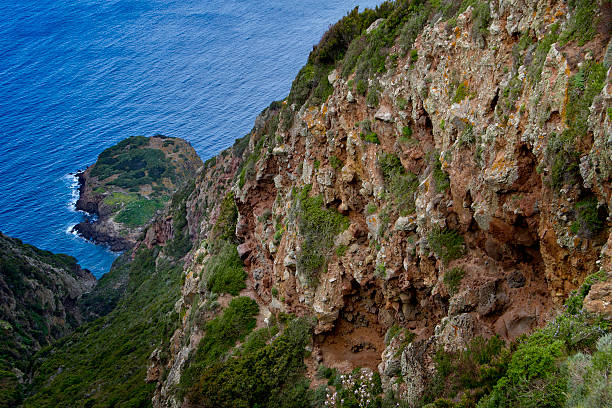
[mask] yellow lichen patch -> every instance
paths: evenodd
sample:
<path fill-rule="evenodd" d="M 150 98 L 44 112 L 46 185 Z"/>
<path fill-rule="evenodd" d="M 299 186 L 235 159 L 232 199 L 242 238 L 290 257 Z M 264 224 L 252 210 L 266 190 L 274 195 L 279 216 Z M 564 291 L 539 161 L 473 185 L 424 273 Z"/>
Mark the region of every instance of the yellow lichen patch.
<path fill-rule="evenodd" d="M 516 166 L 516 162 L 513 160 L 508 160 L 505 155 L 504 151 L 500 151 L 497 155 L 495 160 L 490 168 L 492 173 L 502 173 L 510 168 Z"/>

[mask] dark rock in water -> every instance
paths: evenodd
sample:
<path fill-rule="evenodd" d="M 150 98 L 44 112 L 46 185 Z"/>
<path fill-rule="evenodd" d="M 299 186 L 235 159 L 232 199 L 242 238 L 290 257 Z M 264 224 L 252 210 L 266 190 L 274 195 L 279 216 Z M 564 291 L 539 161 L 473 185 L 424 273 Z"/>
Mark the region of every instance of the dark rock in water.
<path fill-rule="evenodd" d="M 81 236 L 86 239 L 102 245 L 108 246 L 111 251 L 118 252 L 124 251 L 132 247 L 132 243 L 123 238 L 114 236 L 103 231 L 95 222 L 88 222 L 84 221 L 74 226 L 73 230 Z"/>

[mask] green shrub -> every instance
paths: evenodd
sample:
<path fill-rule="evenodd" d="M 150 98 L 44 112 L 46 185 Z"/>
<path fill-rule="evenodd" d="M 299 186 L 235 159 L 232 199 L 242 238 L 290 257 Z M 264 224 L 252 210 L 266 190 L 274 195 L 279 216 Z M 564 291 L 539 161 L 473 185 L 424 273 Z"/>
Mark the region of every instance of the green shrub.
<path fill-rule="evenodd" d="M 575 206 L 576 222 L 577 227 L 575 233 L 584 237 L 591 237 L 602 231 L 605 225 L 605 215 L 599 213 L 597 200 L 594 196 L 577 202 Z"/>
<path fill-rule="evenodd" d="M 593 355 L 578 353 L 569 358 L 566 363 L 568 376 L 566 407 L 599 407 L 612 406 L 612 385 L 609 379 L 611 374 L 612 360 L 612 334 L 609 333 L 598 340 L 597 344 L 597 348 Z"/>
<path fill-rule="evenodd" d="M 560 43 L 564 46 L 567 42 L 577 40 L 579 46 L 583 45 L 594 38 L 599 20 L 596 16 L 599 6 L 598 1 L 586 0 L 570 0 L 568 3 L 572 14 L 566 30 L 561 36 Z"/>
<path fill-rule="evenodd" d="M 568 101 L 566 107 L 566 122 L 569 126 L 568 135 L 568 139 L 574 141 L 584 138 L 588 128 L 587 121 L 590 114 L 590 107 L 595 96 L 599 94 L 603 88 L 606 76 L 606 69 L 601 63 L 597 63 L 593 61 L 585 61 L 577 73 L 571 77 L 568 92 Z"/>
<path fill-rule="evenodd" d="M 247 334 L 254 329 L 256 322 L 255 317 L 259 312 L 259 307 L 255 301 L 247 297 L 235 297 L 221 315 L 206 323 L 204 336 L 201 340 L 195 353 L 181 377 L 179 385 L 180 394 L 184 394 L 196 384 L 209 367 L 215 363 L 239 341 L 244 340 Z"/>
<path fill-rule="evenodd" d="M 444 274 L 443 281 L 450 295 L 456 294 L 458 290 L 462 280 L 465 274 L 465 272 L 462 268 L 456 267 L 448 271 Z"/>
<path fill-rule="evenodd" d="M 574 315 L 580 312 L 583 306 L 583 300 L 588 294 L 593 284 L 597 282 L 606 280 L 607 276 L 603 269 L 586 277 L 582 285 L 576 290 L 572 292 L 568 298 L 565 303 L 567 313 Z"/>
<path fill-rule="evenodd" d="M 478 405 L 488 407 L 514 406 L 529 407 L 556 407 L 564 405 L 564 399 L 565 386 L 562 375 L 557 363 L 564 353 L 563 342 L 536 333 L 520 344 L 513 354 L 507 369 L 506 376 L 500 379 L 495 386 L 493 391 L 486 401 Z"/>
<path fill-rule="evenodd" d="M 367 134 L 363 134 L 362 132 L 361 136 L 362 140 L 369 143 L 380 144 L 380 140 L 379 140 L 377 135 L 375 132 L 371 132 Z"/>
<path fill-rule="evenodd" d="M 428 237 L 428 240 L 430 247 L 434 252 L 438 258 L 442 259 L 445 263 L 461 257 L 465 254 L 465 248 L 464 239 L 458 231 L 447 229 L 442 230 L 438 229 L 433 229 Z"/>
<path fill-rule="evenodd" d="M 246 273 L 244 270 L 242 261 L 239 256 L 235 245 L 225 241 L 212 256 L 205 266 L 207 287 L 212 293 L 228 293 L 234 295 L 238 295 L 240 291 L 246 287 L 245 281 L 246 277 Z"/>
<path fill-rule="evenodd" d="M 271 344 L 261 347 L 257 347 L 234 358 L 214 362 L 190 381 L 183 380 L 185 373 L 181 379 L 182 384 L 190 385 L 186 397 L 188 403 L 195 406 L 228 407 L 298 407 L 310 406 L 312 395 L 306 383 L 301 380 L 305 367 L 303 360 L 306 354 L 305 348 L 310 339 L 310 324 L 302 319 L 293 319 L 282 333 Z"/>
<path fill-rule="evenodd" d="M 579 161 L 579 155 L 575 150 L 570 132 L 565 131 L 560 136 L 555 133 L 551 134 L 549 138 L 546 150 L 546 155 L 547 161 L 550 165 L 550 172 L 549 179 L 551 187 L 557 192 L 566 184 L 574 184 L 580 182 Z"/>
<path fill-rule="evenodd" d="M 408 103 L 408 102 L 405 98 L 401 97 L 399 97 L 396 101 L 396 105 L 399 110 L 403 110 L 407 107 Z"/>
<path fill-rule="evenodd" d="M 411 64 L 413 64 L 417 62 L 418 58 L 418 52 L 416 49 L 412 49 L 410 52 L 410 60 Z"/>
<path fill-rule="evenodd" d="M 389 345 L 392 340 L 401 332 L 403 328 L 400 326 L 396 324 L 395 324 L 389 328 L 385 337 L 385 345 Z"/>
<path fill-rule="evenodd" d="M 221 204 L 218 218 L 212 230 L 212 240 L 222 240 L 237 243 L 237 239 L 235 235 L 236 226 L 238 218 L 238 210 L 235 201 L 233 192 L 229 192 L 224 198 Z"/>
<path fill-rule="evenodd" d="M 513 76 L 508 84 L 501 93 L 500 100 L 496 107 L 496 110 L 499 116 L 508 117 L 512 113 L 516 111 L 516 103 L 520 96 L 523 88 L 523 81 L 519 79 L 518 75 Z"/>
<path fill-rule="evenodd" d="M 468 86 L 466 82 L 461 82 L 456 86 L 454 91 L 454 95 L 451 101 L 453 103 L 458 103 L 460 102 L 468 96 L 469 90 Z"/>
<path fill-rule="evenodd" d="M 436 157 L 433 163 L 433 168 L 432 175 L 433 177 L 435 190 L 438 192 L 443 192 L 447 190 L 450 186 L 450 179 L 448 174 L 442 169 L 440 160 Z"/>
<path fill-rule="evenodd" d="M 343 163 L 337 156 L 333 155 L 331 155 L 329 159 L 330 165 L 337 171 L 338 171 L 343 167 Z"/>
<path fill-rule="evenodd" d="M 402 136 L 406 138 L 411 138 L 413 133 L 412 128 L 409 126 L 404 126 L 402 129 Z"/>
<path fill-rule="evenodd" d="M 358 94 L 362 95 L 366 95 L 367 90 L 368 88 L 367 84 L 364 80 L 360 79 L 357 83 L 356 86 L 356 90 Z"/>
<path fill-rule="evenodd" d="M 379 92 L 376 88 L 372 87 L 371 87 L 368 92 L 366 96 L 366 104 L 369 106 L 373 107 L 377 107 L 379 104 Z"/>
<path fill-rule="evenodd" d="M 542 69 L 551 46 L 558 40 L 558 24 L 554 24 L 551 28 L 551 32 L 538 42 L 533 54 L 533 59 L 527 71 L 529 77 L 534 84 L 540 81 Z"/>
<path fill-rule="evenodd" d="M 400 214 L 404 216 L 413 212 L 415 207 L 414 200 L 414 196 L 418 186 L 418 177 L 412 173 L 405 170 L 398 156 L 391 154 L 383 153 L 379 155 L 378 159 L 383 175 L 385 186 L 392 195 L 394 199 L 393 201 Z"/>
<path fill-rule="evenodd" d="M 297 258 L 297 267 L 301 271 L 313 282 L 315 281 L 319 271 L 324 266 L 332 248 L 334 243 L 334 238 L 349 226 L 349 219 L 332 209 L 324 209 L 322 196 L 308 197 L 311 186 L 307 186 L 299 193 L 297 202 L 298 214 L 298 223 L 299 234 L 302 239 L 301 250 Z"/>
<path fill-rule="evenodd" d="M 472 339 L 465 350 L 457 352 L 446 352 L 442 349 L 438 350 L 433 358 L 435 369 L 434 375 L 429 381 L 426 387 L 423 399 L 423 403 L 432 403 L 427 407 L 464 407 L 475 406 L 477 401 L 484 395 L 492 390 L 496 383 L 506 372 L 510 354 L 503 341 L 499 337 L 495 336 L 488 339 L 479 336 Z M 461 398 L 462 404 L 456 405 L 449 401 L 457 396 L 459 392 L 463 394 Z"/>

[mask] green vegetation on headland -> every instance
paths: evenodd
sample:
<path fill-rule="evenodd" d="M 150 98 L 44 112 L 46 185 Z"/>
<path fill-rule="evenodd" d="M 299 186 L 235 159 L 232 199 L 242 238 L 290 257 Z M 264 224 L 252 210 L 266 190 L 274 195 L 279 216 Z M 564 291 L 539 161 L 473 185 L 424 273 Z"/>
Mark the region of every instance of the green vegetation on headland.
<path fill-rule="evenodd" d="M 145 225 L 169 200 L 171 195 L 188 180 L 193 177 L 202 163 L 192 147 L 185 140 L 157 135 L 150 138 L 140 136 L 130 137 L 103 151 L 94 165 L 81 175 L 86 187 L 77 205 L 80 209 L 88 210 L 88 201 L 97 202 L 98 212 L 103 218 L 111 215 L 115 221 L 129 229 Z"/>

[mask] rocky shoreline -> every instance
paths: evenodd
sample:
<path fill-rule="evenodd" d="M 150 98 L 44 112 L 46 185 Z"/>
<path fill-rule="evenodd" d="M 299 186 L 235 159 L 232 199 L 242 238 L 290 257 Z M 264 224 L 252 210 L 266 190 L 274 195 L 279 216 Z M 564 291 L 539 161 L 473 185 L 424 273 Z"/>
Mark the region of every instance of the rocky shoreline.
<path fill-rule="evenodd" d="M 94 243 L 104 245 L 114 252 L 120 252 L 133 248 L 145 228 L 165 206 L 171 196 L 188 180 L 194 177 L 202 162 L 191 145 L 184 140 L 157 135 L 152 137 L 130 137 L 103 151 L 94 164 L 76 174 L 79 186 L 79 197 L 75 204 L 76 209 L 91 215 L 93 219 L 84 220 L 73 227 L 73 231 Z"/>
<path fill-rule="evenodd" d="M 88 185 L 90 166 L 88 169 L 76 173 L 79 185 L 79 197 L 75 205 L 76 210 L 81 211 L 97 218 L 93 221 L 85 220 L 75 225 L 72 230 L 82 237 L 97 244 L 107 246 L 112 252 L 122 252 L 133 247 L 134 243 L 115 234 L 113 229 L 108 225 L 111 221 L 112 212 L 106 211 L 102 202 L 102 196 L 94 194 L 90 185 Z"/>

